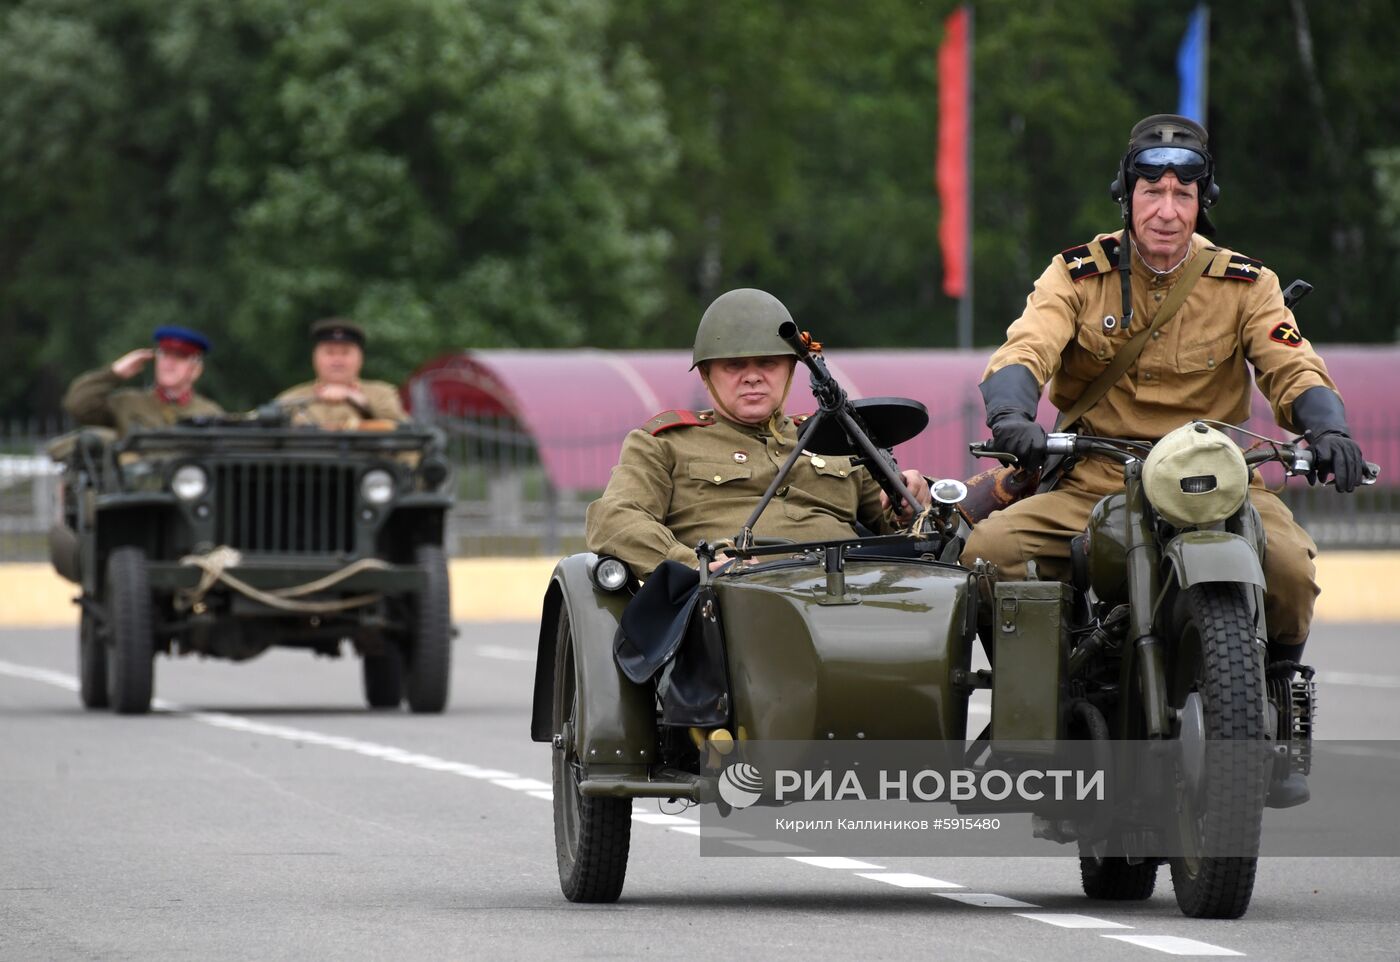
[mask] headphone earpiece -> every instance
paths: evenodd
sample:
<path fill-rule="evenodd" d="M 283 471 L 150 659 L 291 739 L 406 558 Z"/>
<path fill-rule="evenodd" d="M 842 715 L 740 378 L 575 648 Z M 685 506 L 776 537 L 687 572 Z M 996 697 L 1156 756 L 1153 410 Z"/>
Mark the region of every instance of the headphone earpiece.
<path fill-rule="evenodd" d="M 1206 208 L 1213 207 L 1218 200 L 1220 193 L 1220 188 L 1212 176 L 1212 178 L 1209 186 L 1206 190 L 1202 202 L 1202 206 Z"/>

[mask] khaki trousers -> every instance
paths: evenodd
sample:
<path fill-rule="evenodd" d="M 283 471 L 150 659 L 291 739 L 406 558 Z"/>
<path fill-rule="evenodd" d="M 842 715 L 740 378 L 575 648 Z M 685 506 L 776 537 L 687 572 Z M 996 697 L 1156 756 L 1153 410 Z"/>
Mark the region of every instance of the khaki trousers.
<path fill-rule="evenodd" d="M 978 558 L 996 564 L 1003 578 L 1024 578 L 1027 560 L 1035 560 L 1042 578 L 1069 580 L 1069 540 L 1084 531 L 1091 509 L 1105 495 L 1122 489 L 1122 466 L 1102 459 L 1085 459 L 1052 491 L 1027 498 L 996 512 L 975 527 L 962 554 L 962 563 L 969 566 Z M 1288 508 L 1256 479 L 1248 494 L 1262 520 L 1267 539 L 1263 568 L 1267 584 L 1265 606 L 1268 640 L 1279 644 L 1296 645 L 1306 641 L 1319 588 L 1315 579 L 1316 544 L 1294 520 Z"/>

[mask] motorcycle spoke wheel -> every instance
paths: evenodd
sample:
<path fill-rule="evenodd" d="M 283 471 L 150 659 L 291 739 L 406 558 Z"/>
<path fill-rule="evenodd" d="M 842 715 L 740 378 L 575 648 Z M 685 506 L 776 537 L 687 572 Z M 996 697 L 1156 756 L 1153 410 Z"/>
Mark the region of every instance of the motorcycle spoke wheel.
<path fill-rule="evenodd" d="M 1182 854 L 1171 859 L 1171 874 L 1177 903 L 1185 915 L 1201 918 L 1238 918 L 1244 914 L 1250 902 L 1256 870 L 1266 781 L 1265 759 L 1250 752 L 1232 753 L 1218 750 L 1205 752 L 1200 791 L 1182 781 L 1179 787 L 1176 833 Z M 1183 655 L 1197 657 L 1193 692 L 1199 700 L 1203 735 L 1207 745 L 1224 741 L 1263 742 L 1268 736 L 1262 656 L 1255 641 L 1251 606 L 1243 586 L 1226 582 L 1194 585 L 1185 592 L 1185 614 L 1180 649 Z"/>

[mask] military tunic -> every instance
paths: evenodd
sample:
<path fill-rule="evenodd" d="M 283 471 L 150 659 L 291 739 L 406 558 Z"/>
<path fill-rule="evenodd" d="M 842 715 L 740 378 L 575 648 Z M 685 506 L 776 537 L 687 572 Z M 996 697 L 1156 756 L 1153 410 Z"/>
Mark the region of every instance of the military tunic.
<path fill-rule="evenodd" d="M 1102 436 L 1155 440 L 1192 419 L 1205 418 L 1239 425 L 1250 415 L 1251 368 L 1281 427 L 1296 431 L 1291 404 L 1303 392 L 1318 385 L 1336 390 L 1323 362 L 1302 335 L 1283 301 L 1277 275 L 1254 259 L 1221 248 L 1173 317 L 1155 332 L 1126 374 L 1080 419 L 1079 432 Z M 1131 270 L 1132 324 L 1126 331 L 1121 323 L 1120 231 L 1057 255 L 1036 283 L 1021 316 L 1009 328 L 1006 343 L 993 354 L 983 378 L 1013 363 L 1029 369 L 1060 411 L 1068 410 L 1133 335 L 1151 325 L 1158 308 L 1197 252 L 1210 242 L 1194 234 L 1187 258 L 1174 271 L 1158 276 L 1134 254 Z M 1105 494 L 1122 488 L 1122 468 L 1106 460 L 1084 460 L 1052 491 L 1015 503 L 978 524 L 963 553 L 965 564 L 979 557 L 997 564 L 1005 576 L 1022 577 L 1029 559 L 1040 561 L 1045 577 L 1068 577 L 1069 539 L 1082 531 L 1094 504 Z M 1306 639 L 1317 589 L 1314 576 L 1315 545 L 1281 501 L 1256 480 L 1249 493 L 1266 529 L 1269 547 L 1263 562 L 1267 581 L 1266 614 L 1270 638 L 1289 645 Z"/>
<path fill-rule="evenodd" d="M 400 422 L 408 420 L 397 390 L 392 384 L 380 381 L 362 381 L 357 386 L 366 399 L 364 408 L 348 400 L 332 402 L 316 399 L 317 382 L 312 381 L 297 385 L 282 392 L 275 399 L 280 402 L 306 402 L 293 405 L 293 421 L 335 430 L 357 428 L 364 420 L 379 419 Z"/>
<path fill-rule="evenodd" d="M 712 543 L 736 536 L 797 442 L 797 421 L 781 417 L 782 445 L 771 435 L 767 425 L 746 425 L 705 412 L 667 412 L 626 436 L 619 461 L 602 496 L 588 507 L 586 533 L 588 549 L 620 557 L 639 577 L 647 577 L 665 559 L 697 566 L 695 547 L 702 538 Z M 806 541 L 852 537 L 856 520 L 880 534 L 896 531 L 893 515 L 881 506 L 881 488 L 864 466 L 852 466 L 850 457 L 803 455 L 755 525 L 754 536 Z"/>
<path fill-rule="evenodd" d="M 106 366 L 79 376 L 70 386 L 63 400 L 63 407 L 79 424 L 115 428 L 122 437 L 135 428 L 159 428 L 171 426 L 181 419 L 224 414 L 223 408 L 215 402 L 194 392 L 184 405 L 166 401 L 153 391 L 122 386 L 127 382 Z"/>

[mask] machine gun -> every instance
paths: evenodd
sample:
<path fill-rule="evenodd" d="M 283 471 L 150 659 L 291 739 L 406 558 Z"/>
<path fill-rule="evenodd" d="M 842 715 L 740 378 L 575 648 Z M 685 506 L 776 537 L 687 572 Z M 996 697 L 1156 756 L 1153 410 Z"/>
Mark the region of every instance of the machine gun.
<path fill-rule="evenodd" d="M 798 458 L 806 452 L 853 456 L 853 464 L 867 464 L 897 513 L 904 502 L 917 506 L 916 500 L 905 484 L 890 449 L 918 434 L 928 423 L 927 409 L 919 402 L 901 398 L 876 398 L 852 401 L 828 370 L 819 345 L 808 333 L 799 331 L 795 323 L 786 320 L 776 333 L 793 348 L 799 360 L 809 369 L 811 388 L 820 409 L 801 427 L 798 442 L 740 531 L 735 545 L 744 550 L 753 546 L 753 526 L 786 478 Z"/>

